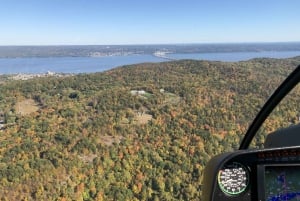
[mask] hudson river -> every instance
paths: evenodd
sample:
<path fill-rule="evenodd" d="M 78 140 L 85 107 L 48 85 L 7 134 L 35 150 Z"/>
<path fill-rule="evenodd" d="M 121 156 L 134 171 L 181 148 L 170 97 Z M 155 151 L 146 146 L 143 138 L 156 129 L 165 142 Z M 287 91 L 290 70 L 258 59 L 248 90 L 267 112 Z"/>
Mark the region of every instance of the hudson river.
<path fill-rule="evenodd" d="M 36 57 L 30 58 L 0 58 L 0 74 L 13 74 L 22 73 L 31 74 L 44 73 L 50 71 L 60 73 L 82 73 L 101 72 L 120 66 L 148 62 L 159 62 L 168 61 L 167 59 L 161 58 L 151 55 L 131 55 L 127 56 L 118 56 L 96 57 L 50 57 L 40 58 Z M 200 60 L 221 61 L 229 62 L 238 61 L 243 61 L 255 58 L 288 58 L 298 56 L 300 56 L 300 51 L 280 51 L 276 52 L 243 52 L 221 53 L 209 53 L 187 54 L 168 54 L 167 56 L 175 60 L 182 59 L 192 59 Z"/>

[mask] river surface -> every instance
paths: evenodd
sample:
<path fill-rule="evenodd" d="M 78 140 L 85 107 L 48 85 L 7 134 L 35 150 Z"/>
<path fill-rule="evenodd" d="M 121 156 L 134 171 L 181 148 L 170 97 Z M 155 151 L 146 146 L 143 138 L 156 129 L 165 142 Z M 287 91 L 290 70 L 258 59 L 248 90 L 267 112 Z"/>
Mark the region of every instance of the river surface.
<path fill-rule="evenodd" d="M 14 74 L 21 73 L 32 74 L 45 73 L 49 71 L 60 73 L 84 73 L 101 72 L 120 66 L 139 63 L 152 62 L 154 63 L 159 62 L 168 61 L 168 59 L 158 57 L 151 55 L 130 55 L 126 56 L 118 56 L 96 57 L 49 57 L 41 58 L 37 57 L 29 58 L 0 58 L 0 74 Z M 300 51 L 283 51 L 279 52 L 240 52 L 220 53 L 174 54 L 167 54 L 166 56 L 174 60 L 183 59 L 209 60 L 212 61 L 221 61 L 228 62 L 243 61 L 255 58 L 288 58 L 298 56 L 300 56 Z"/>

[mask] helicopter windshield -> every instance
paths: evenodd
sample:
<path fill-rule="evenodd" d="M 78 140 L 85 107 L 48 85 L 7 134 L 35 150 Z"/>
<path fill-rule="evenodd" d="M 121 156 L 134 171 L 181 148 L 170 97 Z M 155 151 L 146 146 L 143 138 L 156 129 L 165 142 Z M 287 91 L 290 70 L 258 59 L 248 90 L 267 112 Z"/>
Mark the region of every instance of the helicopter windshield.
<path fill-rule="evenodd" d="M 241 143 L 239 150 L 217 155 L 210 160 L 205 170 L 203 200 L 228 200 L 232 199 L 241 200 L 288 200 L 296 198 L 300 193 L 300 189 L 298 184 L 299 176 L 297 172 L 300 164 L 300 143 L 299 130 L 300 128 L 298 115 L 295 111 L 298 104 L 299 87 L 294 88 L 300 82 L 300 66 L 298 66 L 282 83 L 275 91 L 262 108 L 254 120 Z M 247 149 L 252 139 L 252 146 L 257 149 Z M 258 128 L 261 127 L 258 133 L 260 135 L 256 136 Z M 286 98 L 282 103 L 282 98 Z M 270 123 L 275 126 L 270 127 Z M 269 115 L 273 110 L 273 114 Z M 269 116 L 269 119 L 265 119 Z"/>
<path fill-rule="evenodd" d="M 258 131 L 256 135 L 250 145 L 249 148 L 262 148 L 266 147 L 264 145 L 267 135 L 281 129 L 285 128 L 299 124 L 300 120 L 299 106 L 300 96 L 300 85 L 298 84 L 278 105 L 272 112 L 266 120 Z"/>

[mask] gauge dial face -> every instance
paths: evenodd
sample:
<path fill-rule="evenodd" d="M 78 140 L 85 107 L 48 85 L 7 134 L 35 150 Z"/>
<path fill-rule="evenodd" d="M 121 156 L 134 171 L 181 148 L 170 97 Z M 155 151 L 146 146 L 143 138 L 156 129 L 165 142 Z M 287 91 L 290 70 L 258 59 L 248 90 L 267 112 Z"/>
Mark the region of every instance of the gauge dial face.
<path fill-rule="evenodd" d="M 247 168 L 241 164 L 236 162 L 232 162 L 234 163 L 227 164 L 219 171 L 218 176 L 218 184 L 220 188 L 225 194 L 230 195 L 237 195 L 243 193 L 246 189 L 249 183 L 249 173 Z"/>

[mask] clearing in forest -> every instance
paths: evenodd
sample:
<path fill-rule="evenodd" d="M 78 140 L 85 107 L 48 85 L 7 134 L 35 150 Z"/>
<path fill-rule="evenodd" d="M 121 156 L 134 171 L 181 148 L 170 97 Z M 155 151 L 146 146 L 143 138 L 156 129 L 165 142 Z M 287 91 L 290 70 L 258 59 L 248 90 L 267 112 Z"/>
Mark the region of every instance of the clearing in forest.
<path fill-rule="evenodd" d="M 16 109 L 15 107 L 17 114 L 26 115 L 27 115 L 31 113 L 35 112 L 39 110 L 38 104 L 32 99 L 26 99 L 22 101 L 16 103 Z"/>
<path fill-rule="evenodd" d="M 164 102 L 168 104 L 172 104 L 175 105 L 179 103 L 181 99 L 179 96 L 173 93 L 168 92 L 164 92 L 165 97 L 165 101 Z"/>
<path fill-rule="evenodd" d="M 136 117 L 137 124 L 147 124 L 149 120 L 150 121 L 152 119 L 152 115 L 144 113 L 138 113 L 137 112 Z"/>
<path fill-rule="evenodd" d="M 113 144 L 114 143 L 119 144 L 123 138 L 122 136 L 110 136 L 106 135 L 104 136 L 100 136 L 100 142 L 101 142 L 108 146 L 112 146 Z"/>

